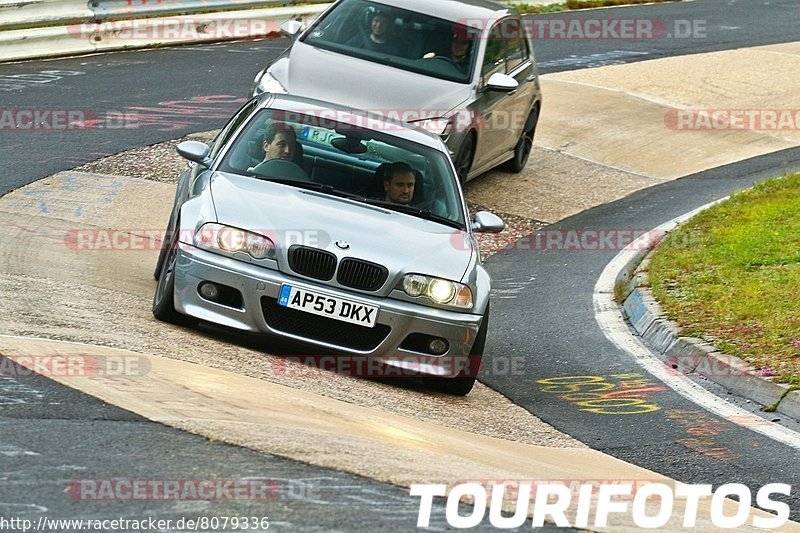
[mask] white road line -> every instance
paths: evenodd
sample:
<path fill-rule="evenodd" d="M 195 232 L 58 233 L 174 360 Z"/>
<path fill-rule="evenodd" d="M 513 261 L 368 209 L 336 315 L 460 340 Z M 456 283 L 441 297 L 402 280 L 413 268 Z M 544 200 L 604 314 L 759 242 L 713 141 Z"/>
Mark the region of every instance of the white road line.
<path fill-rule="evenodd" d="M 607 265 L 596 283 L 593 296 L 596 320 L 604 335 L 620 349 L 632 355 L 640 366 L 685 398 L 712 413 L 740 426 L 761 434 L 795 449 L 800 449 L 800 433 L 768 421 L 732 404 L 707 390 L 682 374 L 676 374 L 663 363 L 638 337 L 633 335 L 621 312 L 619 305 L 614 302 L 614 286 L 617 273 L 622 270 L 641 247 L 648 235 L 644 235 L 625 248 Z M 651 232 L 668 232 L 681 223 L 718 202 L 712 202 L 660 225 Z"/>

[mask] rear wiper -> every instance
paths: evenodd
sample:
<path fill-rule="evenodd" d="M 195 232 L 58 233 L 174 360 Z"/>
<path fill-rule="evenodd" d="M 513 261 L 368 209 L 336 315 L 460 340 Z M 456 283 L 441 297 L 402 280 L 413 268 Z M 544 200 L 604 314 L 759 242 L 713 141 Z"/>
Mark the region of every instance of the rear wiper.
<path fill-rule="evenodd" d="M 406 204 L 401 204 L 384 200 L 368 198 L 361 199 L 366 203 L 387 208 L 393 210 L 398 211 L 441 223 L 459 229 L 464 229 L 463 225 L 450 219 L 433 213 L 427 209 L 423 209 Z"/>

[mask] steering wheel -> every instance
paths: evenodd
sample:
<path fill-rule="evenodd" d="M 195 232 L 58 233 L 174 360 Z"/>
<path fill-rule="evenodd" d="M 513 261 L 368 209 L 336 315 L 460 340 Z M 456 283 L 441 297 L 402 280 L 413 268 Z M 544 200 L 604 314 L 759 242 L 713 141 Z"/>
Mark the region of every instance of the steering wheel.
<path fill-rule="evenodd" d="M 269 178 L 284 178 L 304 182 L 311 181 L 307 173 L 298 165 L 291 161 L 279 159 L 271 159 L 260 163 L 253 168 L 252 172 L 255 176 Z"/>
<path fill-rule="evenodd" d="M 437 55 L 432 58 L 445 61 L 449 63 L 453 66 L 457 68 L 459 68 L 459 67 L 458 63 L 450 57 L 441 55 Z"/>

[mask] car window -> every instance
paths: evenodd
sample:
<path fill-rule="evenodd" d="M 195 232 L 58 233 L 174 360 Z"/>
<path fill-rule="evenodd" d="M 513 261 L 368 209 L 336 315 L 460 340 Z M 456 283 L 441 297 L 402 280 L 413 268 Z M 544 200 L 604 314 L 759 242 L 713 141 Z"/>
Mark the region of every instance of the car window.
<path fill-rule="evenodd" d="M 343 0 L 319 20 L 300 41 L 306 44 L 365 60 L 441 79 L 467 84 L 471 79 L 479 42 L 479 31 L 462 24 L 435 18 L 425 14 L 363 0 Z M 454 46 L 454 41 L 462 41 L 462 46 Z M 453 54 L 457 47 L 459 53 Z"/>
<path fill-rule="evenodd" d="M 254 111 L 258 105 L 257 99 L 253 99 L 242 107 L 234 116 L 215 138 L 212 144 L 210 155 L 212 159 L 218 154 L 223 146 L 228 143 L 234 133 L 246 120 Z"/>
<path fill-rule="evenodd" d="M 502 26 L 498 22 L 491 30 L 488 37 L 481 72 L 481 77 L 484 84 L 488 81 L 488 79 L 492 74 L 499 73 L 506 74 L 506 68 L 507 48 L 508 43 L 502 31 Z"/>
<path fill-rule="evenodd" d="M 503 33 L 507 40 L 506 59 L 506 72 L 510 74 L 517 68 L 525 63 L 528 59 L 527 47 L 526 47 L 522 32 L 522 28 L 518 19 L 508 19 L 501 23 L 503 28 Z"/>
<path fill-rule="evenodd" d="M 383 173 L 391 164 L 402 163 L 410 167 L 415 179 L 414 194 L 407 204 L 463 227 L 465 218 L 457 187 L 457 181 L 448 157 L 444 152 L 397 137 L 390 129 L 402 126 L 389 124 L 384 131 L 375 128 L 380 122 L 339 111 L 323 112 L 319 116 L 265 109 L 255 114 L 228 149 L 217 170 L 251 176 L 255 179 L 284 178 L 288 176 L 261 176 L 257 168 L 272 157 L 265 150 L 270 134 L 276 139 L 276 132 L 288 132 L 296 139 L 293 149 L 286 153 L 284 158 L 294 164 L 293 176 L 301 175 L 304 182 L 326 186 L 321 192 L 350 195 L 377 200 L 388 200 Z M 278 165 L 271 164 L 266 166 L 287 168 L 285 164 Z"/>

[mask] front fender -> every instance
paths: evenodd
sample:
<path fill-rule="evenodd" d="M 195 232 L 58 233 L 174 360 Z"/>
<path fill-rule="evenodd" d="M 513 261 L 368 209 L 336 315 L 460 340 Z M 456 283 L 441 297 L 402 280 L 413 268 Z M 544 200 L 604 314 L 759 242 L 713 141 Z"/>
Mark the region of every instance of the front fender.
<path fill-rule="evenodd" d="M 489 304 L 491 288 L 491 277 L 482 265 L 479 264 L 475 270 L 476 274 L 475 284 L 478 289 L 475 304 L 475 310 L 480 312 L 478 313 L 484 315 Z"/>
<path fill-rule="evenodd" d="M 196 195 L 192 196 L 183 203 L 179 209 L 180 237 L 180 241 L 189 244 L 193 244 L 193 238 L 196 231 L 205 223 L 218 221 L 210 186 L 211 181 L 206 173 L 206 177 L 195 181 L 195 187 L 200 188 Z"/>

